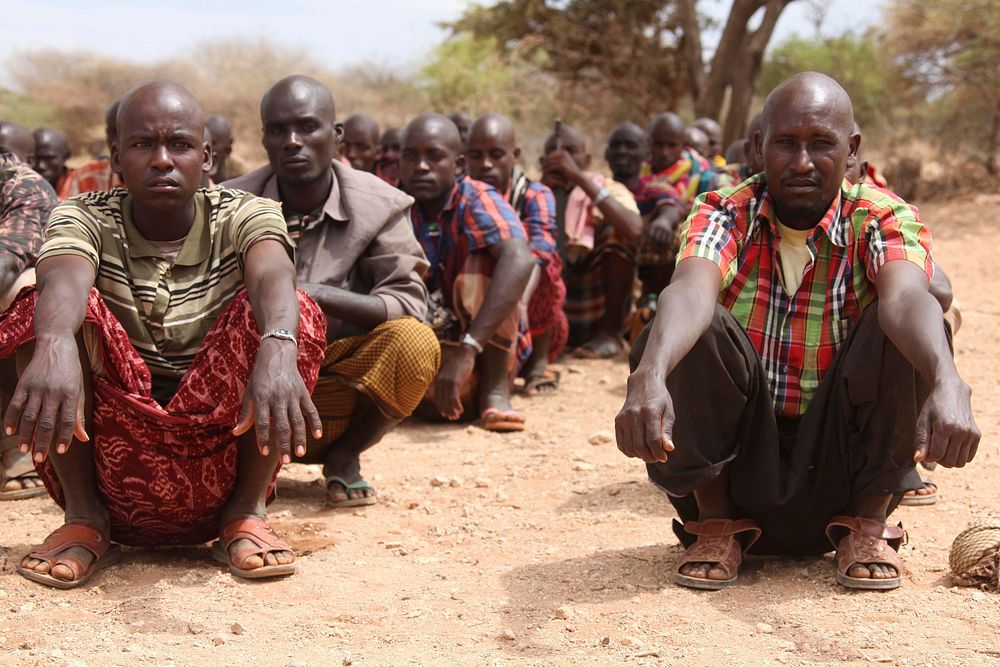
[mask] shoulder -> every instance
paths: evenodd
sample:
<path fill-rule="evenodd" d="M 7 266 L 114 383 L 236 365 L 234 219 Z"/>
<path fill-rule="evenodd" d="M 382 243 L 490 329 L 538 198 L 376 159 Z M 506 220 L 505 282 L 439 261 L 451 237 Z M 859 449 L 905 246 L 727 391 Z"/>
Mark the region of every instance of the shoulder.
<path fill-rule="evenodd" d="M 123 188 L 116 187 L 109 191 L 90 191 L 69 197 L 61 202 L 53 209 L 52 219 L 65 215 L 78 217 L 81 215 L 101 222 L 117 224 L 122 221 L 122 204 L 128 196 L 128 191 Z"/>
<path fill-rule="evenodd" d="M 346 165 L 334 163 L 332 167 L 344 206 L 352 217 L 359 216 L 382 218 L 386 221 L 396 218 L 410 208 L 414 201 L 412 197 L 373 174 L 356 170 Z"/>
<path fill-rule="evenodd" d="M 249 192 L 230 187 L 215 187 L 213 188 L 202 188 L 197 191 L 195 197 L 201 199 L 205 207 L 212 212 L 213 217 L 230 217 L 253 212 L 273 212 L 283 219 L 279 204 L 267 198 L 261 197 Z"/>
<path fill-rule="evenodd" d="M 851 185 L 845 181 L 842 192 L 843 202 L 840 215 L 850 218 L 855 225 L 879 221 L 887 224 L 893 222 L 919 223 L 919 214 L 915 206 L 909 204 L 890 190 L 864 181 Z"/>
<path fill-rule="evenodd" d="M 227 180 L 219 185 L 224 189 L 230 189 L 239 190 L 259 195 L 263 192 L 264 186 L 273 174 L 273 171 L 268 163 L 262 166 L 249 172 L 242 176 Z"/>

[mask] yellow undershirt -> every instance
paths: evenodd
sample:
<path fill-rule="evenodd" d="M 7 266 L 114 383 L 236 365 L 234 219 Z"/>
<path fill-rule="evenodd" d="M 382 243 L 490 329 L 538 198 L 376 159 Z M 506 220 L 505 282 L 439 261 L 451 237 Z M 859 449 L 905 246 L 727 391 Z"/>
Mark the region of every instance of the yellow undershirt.
<path fill-rule="evenodd" d="M 781 239 L 778 252 L 782 268 L 782 283 L 787 295 L 794 295 L 802 283 L 803 273 L 812 260 L 812 256 L 806 242 L 808 236 L 812 230 L 796 230 L 777 222 L 777 226 Z"/>

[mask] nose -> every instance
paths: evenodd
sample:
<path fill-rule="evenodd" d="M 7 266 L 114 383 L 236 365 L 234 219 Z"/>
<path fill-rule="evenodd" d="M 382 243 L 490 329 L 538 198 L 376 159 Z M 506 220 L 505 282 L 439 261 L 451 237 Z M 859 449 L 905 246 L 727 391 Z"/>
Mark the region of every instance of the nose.
<path fill-rule="evenodd" d="M 286 135 L 284 143 L 284 149 L 289 152 L 294 152 L 302 147 L 302 143 L 297 133 L 293 130 Z"/>
<path fill-rule="evenodd" d="M 151 166 L 155 169 L 162 171 L 170 170 L 173 166 L 171 155 L 166 145 L 160 144 L 155 147 L 152 157 Z"/>
<path fill-rule="evenodd" d="M 791 166 L 796 173 L 808 173 L 814 170 L 814 166 L 811 157 L 807 144 L 802 144 L 797 149 L 794 154 Z"/>
<path fill-rule="evenodd" d="M 416 161 L 415 170 L 418 173 L 426 173 L 430 171 L 430 167 L 429 163 L 425 157 L 421 157 Z"/>
<path fill-rule="evenodd" d="M 493 168 L 493 164 L 492 160 L 488 157 L 485 157 L 483 161 L 483 170 L 486 171 L 490 170 Z"/>

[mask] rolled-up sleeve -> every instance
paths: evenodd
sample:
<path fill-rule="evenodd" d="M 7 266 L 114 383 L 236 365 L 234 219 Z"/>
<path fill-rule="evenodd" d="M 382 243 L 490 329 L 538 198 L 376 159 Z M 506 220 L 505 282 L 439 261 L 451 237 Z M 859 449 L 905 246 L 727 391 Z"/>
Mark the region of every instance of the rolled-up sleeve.
<path fill-rule="evenodd" d="M 723 197 L 717 192 L 710 192 L 698 196 L 693 206 L 693 210 L 681 228 L 681 245 L 677 259 L 678 263 L 690 257 L 698 257 L 712 261 L 719 267 L 722 277 L 722 290 L 729 286 L 736 274 L 736 259 L 738 255 L 737 233 L 735 212 L 722 205 Z"/>

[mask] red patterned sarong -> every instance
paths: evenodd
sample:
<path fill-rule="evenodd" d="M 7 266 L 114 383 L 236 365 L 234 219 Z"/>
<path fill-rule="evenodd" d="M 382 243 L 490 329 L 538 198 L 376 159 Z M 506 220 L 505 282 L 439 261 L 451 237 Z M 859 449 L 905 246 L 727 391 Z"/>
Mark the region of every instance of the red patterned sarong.
<path fill-rule="evenodd" d="M 93 377 L 94 407 L 91 437 L 99 490 L 110 514 L 112 539 L 125 544 L 148 546 L 203 543 L 218 536 L 220 513 L 235 484 L 237 467 L 237 438 L 230 433 L 236 424 L 258 347 L 260 337 L 245 290 L 238 294 L 214 323 L 172 401 L 163 409 L 151 396 L 151 375 L 146 365 L 97 291 L 92 289 L 84 326 L 94 326 L 104 373 Z M 313 390 L 324 353 L 326 320 L 318 307 L 306 294 L 299 292 L 300 323 L 298 368 L 308 389 Z M 11 356 L 19 346 L 34 340 L 35 291 L 24 290 L 9 310 L 0 316 L 0 358 Z M 36 467 L 52 498 L 64 507 L 62 492 L 51 463 L 47 460 Z"/>
<path fill-rule="evenodd" d="M 568 320 L 564 310 L 566 295 L 566 287 L 562 278 L 563 266 L 561 258 L 557 253 L 553 253 L 542 269 L 542 273 L 528 306 L 528 318 L 532 339 L 536 338 L 550 329 L 548 361 L 555 362 L 567 344 L 569 329 Z"/>

